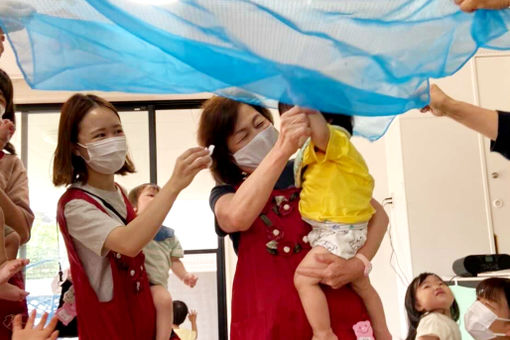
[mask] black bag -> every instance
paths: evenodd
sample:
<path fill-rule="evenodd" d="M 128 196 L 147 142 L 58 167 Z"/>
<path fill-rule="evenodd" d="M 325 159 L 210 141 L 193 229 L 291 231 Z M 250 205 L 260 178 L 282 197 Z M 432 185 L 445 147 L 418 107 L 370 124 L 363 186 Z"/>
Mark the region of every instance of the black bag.
<path fill-rule="evenodd" d="M 62 337 L 67 338 L 74 337 L 78 337 L 77 316 L 66 326 L 59 320 L 55 329 L 59 331 L 59 338 Z M 66 279 L 61 285 L 61 293 L 58 308 L 62 307 L 64 303 L 64 295 L 72 286 L 70 279 Z"/>

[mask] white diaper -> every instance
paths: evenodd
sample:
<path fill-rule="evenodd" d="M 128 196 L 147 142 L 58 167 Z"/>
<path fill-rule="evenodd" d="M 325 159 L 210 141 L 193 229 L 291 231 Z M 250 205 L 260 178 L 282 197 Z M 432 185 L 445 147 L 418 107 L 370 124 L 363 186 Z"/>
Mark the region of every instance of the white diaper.
<path fill-rule="evenodd" d="M 308 241 L 312 247 L 321 246 L 325 248 L 333 254 L 345 259 L 349 259 L 355 256 L 358 250 L 365 244 L 367 237 L 367 228 L 368 222 L 350 224 L 346 224 L 330 222 L 321 222 L 305 219 L 304 220 L 312 226 L 312 230 L 308 235 Z"/>

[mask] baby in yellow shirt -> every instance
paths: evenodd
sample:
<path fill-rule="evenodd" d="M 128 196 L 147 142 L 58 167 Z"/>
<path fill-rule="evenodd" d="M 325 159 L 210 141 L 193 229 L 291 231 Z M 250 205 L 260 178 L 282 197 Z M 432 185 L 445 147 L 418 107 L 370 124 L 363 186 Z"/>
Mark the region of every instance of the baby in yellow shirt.
<path fill-rule="evenodd" d="M 307 238 L 312 248 L 298 266 L 298 270 L 302 267 L 326 268 L 325 264 L 317 261 L 316 254 L 330 253 L 345 259 L 355 257 L 361 260 L 365 266 L 365 276 L 352 282 L 352 287 L 363 300 L 371 319 L 376 339 L 392 339 L 387 327 L 381 300 L 367 277 L 371 267 L 367 258 L 357 251 L 365 244 L 367 237 L 367 225 L 375 210 L 370 203 L 374 186 L 374 181 L 363 158 L 350 141 L 352 130 L 352 117 L 340 114 L 322 114 L 317 111 L 311 112 L 307 110 L 312 134 L 299 151 L 294 163 L 295 182 L 297 187 L 303 187 L 300 196 L 299 209 L 303 219 L 313 227 Z M 326 299 L 317 279 L 301 275 L 296 271 L 294 281 L 307 317 L 313 331 L 313 339 L 337 339 L 331 328 L 329 313 Z M 285 112 L 289 107 L 280 103 L 280 113 Z"/>

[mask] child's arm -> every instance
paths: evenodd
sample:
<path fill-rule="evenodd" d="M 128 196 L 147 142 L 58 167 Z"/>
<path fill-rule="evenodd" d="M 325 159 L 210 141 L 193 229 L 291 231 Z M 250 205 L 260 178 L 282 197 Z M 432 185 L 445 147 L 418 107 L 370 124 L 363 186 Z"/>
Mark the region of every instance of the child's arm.
<path fill-rule="evenodd" d="M 192 288 L 195 286 L 198 279 L 199 278 L 195 275 L 187 272 L 182 262 L 179 258 L 173 257 L 171 258 L 172 264 L 172 272 L 181 280 L 187 285 Z"/>
<path fill-rule="evenodd" d="M 326 151 L 330 136 L 330 132 L 326 121 L 320 112 L 316 111 L 311 111 L 313 112 L 308 112 L 308 116 L 310 124 L 311 130 L 311 138 L 314 145 L 319 149 L 324 152 Z"/>
<path fill-rule="evenodd" d="M 195 339 L 197 339 L 198 335 L 197 322 L 196 324 L 197 313 L 195 310 L 191 310 L 189 313 L 188 318 L 190 322 L 192 327 L 192 331 L 196 332 L 195 333 Z"/>
<path fill-rule="evenodd" d="M 416 339 L 417 340 L 440 340 L 440 338 L 436 336 L 432 336 L 433 335 L 429 336 L 421 336 Z"/>

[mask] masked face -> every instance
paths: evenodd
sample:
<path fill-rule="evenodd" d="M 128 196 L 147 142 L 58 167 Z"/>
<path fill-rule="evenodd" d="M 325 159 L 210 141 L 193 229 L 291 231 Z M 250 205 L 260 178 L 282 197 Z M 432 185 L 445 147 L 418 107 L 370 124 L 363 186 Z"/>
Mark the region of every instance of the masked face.
<path fill-rule="evenodd" d="M 468 309 L 464 315 L 464 322 L 466 330 L 470 333 L 471 336 L 477 340 L 487 340 L 492 339 L 498 336 L 505 336 L 505 333 L 497 333 L 493 332 L 490 328 L 493 323 L 498 320 L 505 321 L 510 321 L 510 319 L 501 318 L 496 315 L 493 311 L 486 306 L 480 301 L 475 301 Z"/>
<path fill-rule="evenodd" d="M 240 168 L 245 168 L 253 170 L 257 168 L 264 158 L 274 146 L 278 138 L 278 132 L 273 125 L 270 125 L 255 136 L 250 142 L 233 154 L 235 161 Z"/>
<path fill-rule="evenodd" d="M 79 145 L 87 150 L 88 155 L 88 159 L 82 157 L 89 166 L 98 173 L 105 174 L 114 174 L 122 168 L 126 160 L 127 150 L 127 145 L 125 136 L 119 136 L 88 143 L 85 145 L 78 143 Z"/>

